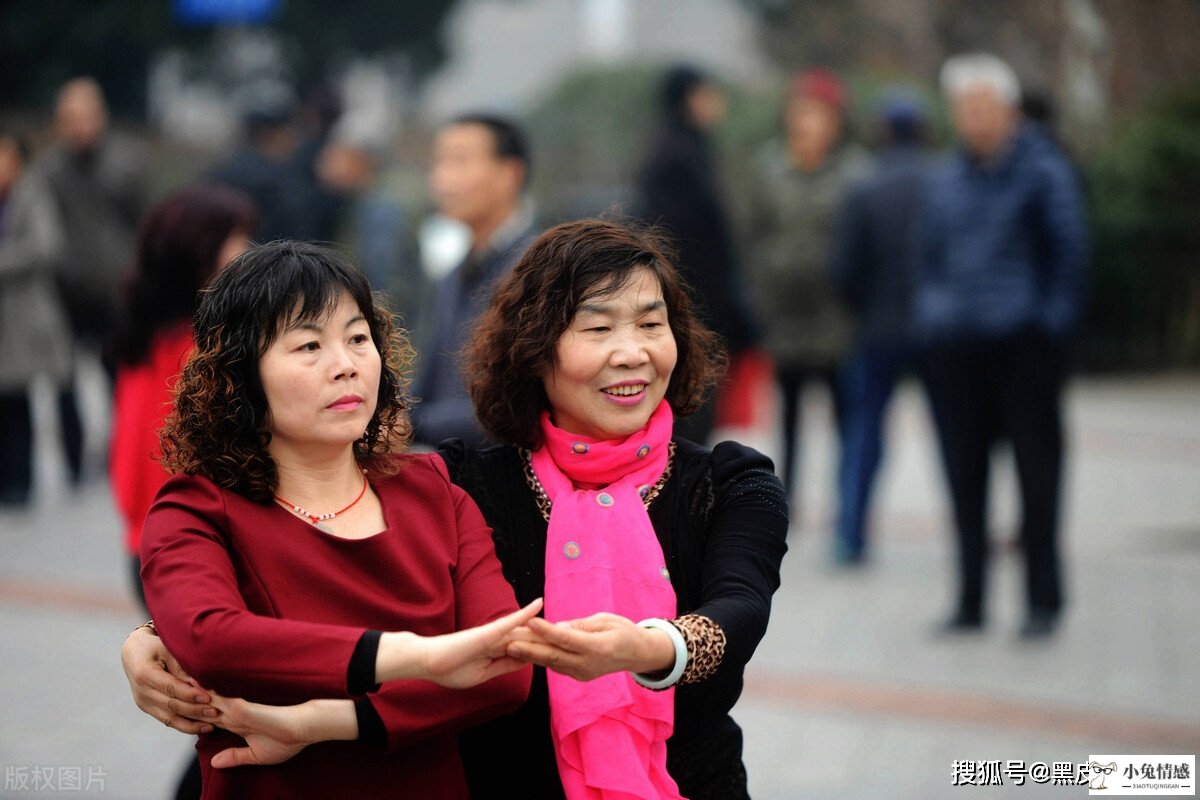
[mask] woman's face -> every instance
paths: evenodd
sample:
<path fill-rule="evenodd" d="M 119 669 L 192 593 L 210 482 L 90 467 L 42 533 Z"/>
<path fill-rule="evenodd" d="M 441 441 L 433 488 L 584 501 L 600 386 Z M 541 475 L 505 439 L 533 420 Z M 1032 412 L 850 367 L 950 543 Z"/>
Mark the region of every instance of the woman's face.
<path fill-rule="evenodd" d="M 267 428 L 272 437 L 268 450 L 274 453 L 285 447 L 295 452 L 316 446 L 349 445 L 362 436 L 376 409 L 381 369 L 381 356 L 372 338 L 368 323 L 350 294 L 344 291 L 332 312 L 322 319 L 290 326 L 281 332 L 260 359 L 259 374 L 268 405 Z"/>
<path fill-rule="evenodd" d="M 841 131 L 841 116 L 838 110 L 824 101 L 809 97 L 792 99 L 787 108 L 786 123 L 789 138 L 795 143 L 823 155 L 831 150 L 836 143 Z"/>
<path fill-rule="evenodd" d="M 586 299 L 555 346 L 555 366 L 543 378 L 554 424 L 569 432 L 598 439 L 624 438 L 642 428 L 665 395 L 677 358 L 677 346 L 668 322 L 668 313 L 659 281 L 650 269 L 638 268 L 627 285 L 614 294 Z"/>

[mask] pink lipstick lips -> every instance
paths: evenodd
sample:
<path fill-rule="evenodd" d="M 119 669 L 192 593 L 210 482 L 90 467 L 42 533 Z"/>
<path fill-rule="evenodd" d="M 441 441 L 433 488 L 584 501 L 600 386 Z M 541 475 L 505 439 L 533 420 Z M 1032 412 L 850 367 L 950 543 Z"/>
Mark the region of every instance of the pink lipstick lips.
<path fill-rule="evenodd" d="M 355 410 L 363 404 L 363 398 L 357 395 L 345 395 L 327 406 L 328 409 L 336 411 L 350 411 Z"/>

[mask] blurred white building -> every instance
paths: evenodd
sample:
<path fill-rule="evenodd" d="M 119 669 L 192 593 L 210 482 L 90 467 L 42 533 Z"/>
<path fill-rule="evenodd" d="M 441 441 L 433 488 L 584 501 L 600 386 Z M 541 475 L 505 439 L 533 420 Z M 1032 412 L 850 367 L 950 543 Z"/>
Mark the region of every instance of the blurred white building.
<path fill-rule="evenodd" d="M 520 115 L 572 70 L 589 64 L 619 62 L 666 63 L 685 61 L 709 70 L 721 78 L 741 83 L 755 83 L 769 78 L 775 70 L 762 55 L 756 40 L 756 16 L 735 0 L 478 0 L 462 0 L 447 20 L 448 57 L 445 66 L 426 83 L 422 105 L 435 123 L 472 108 Z"/>

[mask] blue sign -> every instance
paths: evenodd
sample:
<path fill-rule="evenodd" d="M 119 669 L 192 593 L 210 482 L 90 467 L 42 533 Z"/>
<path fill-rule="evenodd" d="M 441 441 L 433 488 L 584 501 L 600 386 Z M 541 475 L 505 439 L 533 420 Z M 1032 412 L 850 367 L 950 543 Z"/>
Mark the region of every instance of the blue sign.
<path fill-rule="evenodd" d="M 279 10 L 281 0 L 173 0 L 175 19 L 182 24 L 197 24 L 265 23 L 272 20 Z"/>

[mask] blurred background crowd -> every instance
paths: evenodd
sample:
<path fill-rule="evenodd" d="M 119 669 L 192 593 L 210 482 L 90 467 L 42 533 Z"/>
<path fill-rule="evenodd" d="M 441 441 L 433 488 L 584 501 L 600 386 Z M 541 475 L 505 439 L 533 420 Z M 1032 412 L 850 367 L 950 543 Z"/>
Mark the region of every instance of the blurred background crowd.
<path fill-rule="evenodd" d="M 1068 375 L 1189 371 L 1200 366 L 1200 4 L 1192 0 L 845 0 L 694 0 L 490 0 L 341 4 L 310 0 L 5 4 L 0 76 L 0 512 L 20 513 L 40 498 L 33 448 L 39 419 L 52 419 L 69 485 L 108 480 L 119 512 L 135 517 L 152 493 L 127 465 L 130 426 L 156 412 L 129 386 L 162 384 L 190 340 L 179 337 L 200 286 L 247 243 L 292 238 L 328 242 L 350 254 L 400 314 L 416 343 L 417 440 L 429 446 L 448 436 L 480 438 L 453 357 L 490 286 L 544 226 L 580 216 L 615 215 L 664 226 L 706 316 L 729 347 L 730 373 L 711 404 L 679 430 L 697 441 L 730 435 L 766 445 L 792 494 L 794 523 L 826 528 L 821 559 L 843 570 L 868 560 L 870 499 L 885 447 L 887 406 L 899 381 L 918 378 L 957 547 L 957 593 L 942 630 L 963 633 L 983 626 L 989 468 L 993 444 L 1011 444 L 1021 502 L 1019 540 L 1026 564 L 1024 636 L 1053 634 L 1063 602 L 1058 558 L 1064 442 L 1063 397 Z M 802 400 L 813 386 L 828 394 L 830 435 L 837 444 L 826 513 L 809 509 Z"/>

